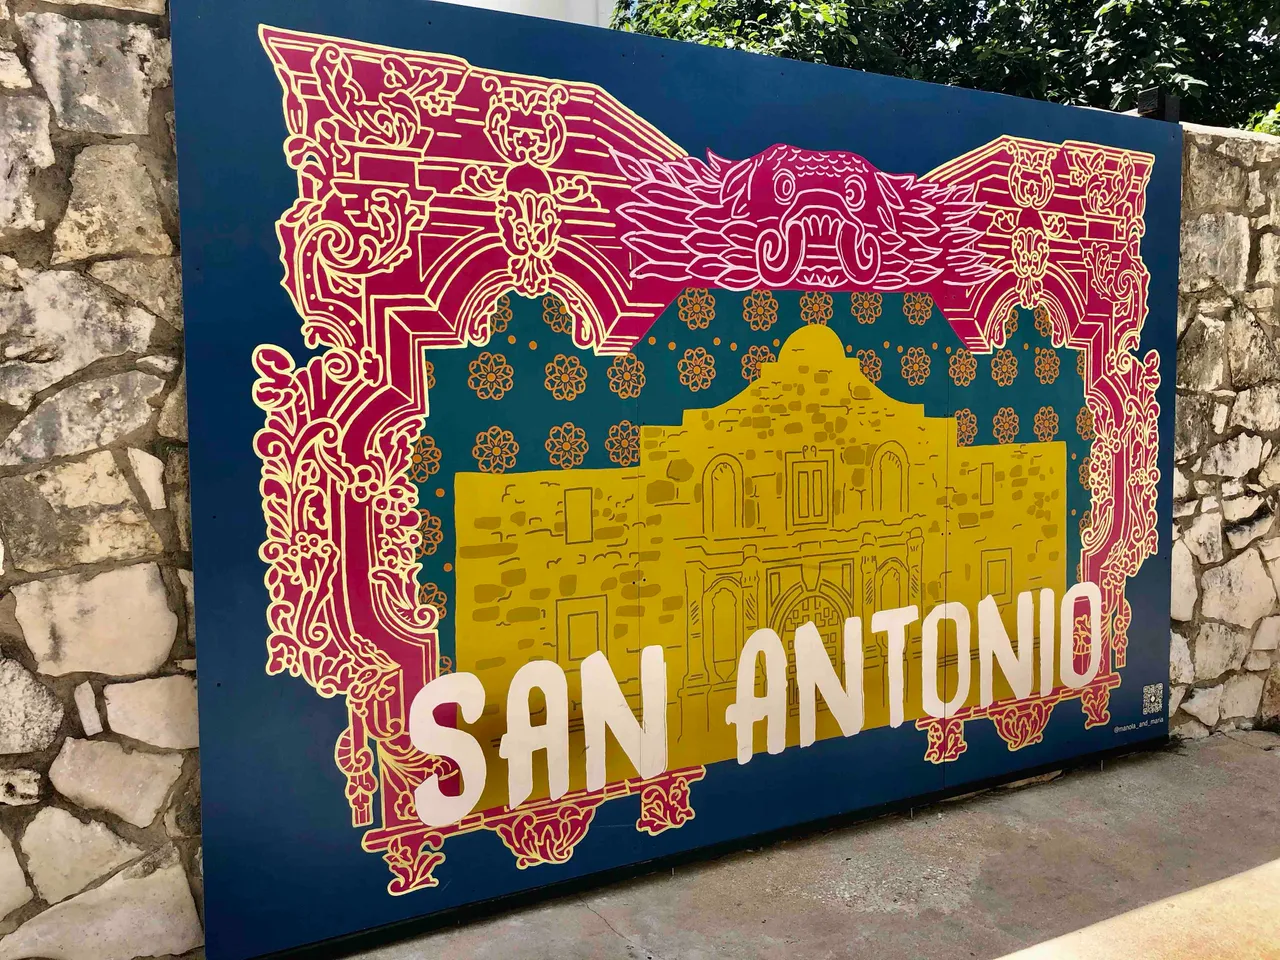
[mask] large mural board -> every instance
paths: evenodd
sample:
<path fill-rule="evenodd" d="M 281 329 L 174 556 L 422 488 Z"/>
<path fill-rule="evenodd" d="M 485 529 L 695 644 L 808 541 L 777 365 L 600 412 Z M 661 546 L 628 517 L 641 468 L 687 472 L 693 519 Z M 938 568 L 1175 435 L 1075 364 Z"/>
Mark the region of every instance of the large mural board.
<path fill-rule="evenodd" d="M 823 819 L 903 802 L 1166 736 L 1172 387 L 1180 158 L 1178 126 L 431 3 L 309 4 L 190 1 L 174 12 L 200 673 L 207 927 L 213 960 L 256 956 Z"/>

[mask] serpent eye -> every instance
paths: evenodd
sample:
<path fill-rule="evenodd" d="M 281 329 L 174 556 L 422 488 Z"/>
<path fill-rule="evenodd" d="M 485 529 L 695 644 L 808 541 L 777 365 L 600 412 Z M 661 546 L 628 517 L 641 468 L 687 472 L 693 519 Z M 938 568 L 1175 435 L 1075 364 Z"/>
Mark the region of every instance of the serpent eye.
<path fill-rule="evenodd" d="M 861 178 L 854 176 L 846 177 L 844 189 L 844 200 L 850 212 L 857 212 L 862 208 L 866 195 L 866 187 Z"/>
<path fill-rule="evenodd" d="M 773 185 L 775 197 L 779 202 L 788 203 L 795 197 L 796 187 L 794 174 L 790 170 L 780 169 L 774 174 Z"/>

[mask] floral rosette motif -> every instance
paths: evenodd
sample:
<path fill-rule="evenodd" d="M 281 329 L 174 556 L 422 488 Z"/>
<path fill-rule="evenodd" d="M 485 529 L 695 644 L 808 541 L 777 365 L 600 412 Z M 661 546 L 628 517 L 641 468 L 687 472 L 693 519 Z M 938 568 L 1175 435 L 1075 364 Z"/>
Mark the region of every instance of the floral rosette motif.
<path fill-rule="evenodd" d="M 1007 406 L 999 408 L 993 418 L 993 435 L 999 444 L 1015 443 L 1019 430 L 1019 418 L 1013 408 Z"/>
<path fill-rule="evenodd" d="M 436 380 L 434 364 L 431 360 L 423 360 L 423 369 L 425 380 L 429 389 L 434 389 L 436 385 Z"/>
<path fill-rule="evenodd" d="M 486 430 L 477 434 L 472 452 L 479 471 L 489 473 L 502 473 L 514 468 L 519 447 L 511 431 L 497 426 L 492 426 Z"/>
<path fill-rule="evenodd" d="M 419 483 L 424 482 L 439 470 L 441 461 L 441 452 L 431 435 L 423 434 L 416 439 L 411 447 L 409 475 L 412 480 Z"/>
<path fill-rule="evenodd" d="M 1090 488 L 1090 471 L 1092 463 L 1091 457 L 1086 455 L 1081 461 L 1078 470 L 1078 478 L 1079 482 L 1086 490 Z"/>
<path fill-rule="evenodd" d="M 1076 417 L 1076 430 L 1081 439 L 1088 441 L 1092 441 L 1096 436 L 1094 424 L 1094 416 L 1087 406 L 1082 406 L 1079 411 Z"/>
<path fill-rule="evenodd" d="M 882 375 L 882 363 L 876 352 L 872 349 L 859 349 L 856 354 L 862 373 L 870 383 L 878 383 Z"/>
<path fill-rule="evenodd" d="M 545 378 L 544 385 L 556 400 L 573 401 L 585 390 L 587 371 L 578 357 L 558 353 L 552 361 L 545 365 Z"/>
<path fill-rule="evenodd" d="M 1047 339 L 1051 338 L 1052 334 L 1052 320 L 1048 309 L 1044 304 L 1040 304 L 1033 310 L 1034 326 L 1038 334 Z"/>
<path fill-rule="evenodd" d="M 1051 406 L 1041 406 L 1033 418 L 1033 431 L 1039 442 L 1049 442 L 1057 435 L 1059 428 L 1059 419 L 1057 414 Z"/>
<path fill-rule="evenodd" d="M 955 385 L 960 386 L 966 386 L 973 382 L 977 374 L 977 359 L 968 349 L 960 348 L 949 358 L 948 369 L 949 375 Z"/>
<path fill-rule="evenodd" d="M 913 325 L 924 325 L 932 314 L 934 307 L 934 302 L 930 294 L 920 293 L 906 293 L 903 299 L 903 313 L 908 322 Z"/>
<path fill-rule="evenodd" d="M 628 420 L 623 420 L 609 428 L 605 443 L 606 451 L 611 461 L 621 466 L 630 466 L 639 462 L 639 426 Z"/>
<path fill-rule="evenodd" d="M 513 385 L 513 369 L 502 353 L 493 354 L 483 350 L 468 366 L 468 387 L 482 400 L 501 400 Z"/>
<path fill-rule="evenodd" d="M 491 336 L 506 332 L 513 317 L 513 311 L 509 294 L 503 294 L 497 301 L 489 320 L 489 331 Z"/>
<path fill-rule="evenodd" d="M 777 321 L 778 303 L 772 292 L 765 290 L 753 290 L 743 300 L 743 317 L 753 331 L 761 332 L 769 330 Z"/>
<path fill-rule="evenodd" d="M 833 297 L 828 293 L 820 291 L 802 293 L 799 300 L 800 314 L 802 322 L 806 324 L 818 324 L 827 325 L 833 316 Z"/>
<path fill-rule="evenodd" d="M 416 554 L 418 560 L 434 554 L 443 540 L 442 523 L 441 518 L 432 514 L 429 510 L 419 509 L 418 542 Z"/>
<path fill-rule="evenodd" d="M 931 359 L 923 347 L 909 347 L 901 359 L 901 376 L 909 386 L 919 386 L 924 384 L 930 375 Z"/>
<path fill-rule="evenodd" d="M 544 444 L 552 465 L 566 470 L 579 466 L 585 458 L 588 448 L 585 431 L 569 421 L 561 425 L 552 427 Z"/>
<path fill-rule="evenodd" d="M 564 303 L 557 297 L 553 295 L 546 295 L 542 302 L 543 308 L 542 319 L 555 333 L 566 334 L 571 332 L 572 326 L 572 317 Z"/>
<path fill-rule="evenodd" d="M 963 408 L 954 413 L 957 429 L 957 444 L 961 446 L 971 445 L 976 438 L 978 429 L 978 418 L 969 408 Z"/>
<path fill-rule="evenodd" d="M 1055 350 L 1037 347 L 1034 356 L 1034 373 L 1041 384 L 1049 385 L 1055 382 L 1060 372 L 1060 360 Z"/>
<path fill-rule="evenodd" d="M 607 371 L 610 390 L 623 399 L 631 399 L 639 396 L 646 381 L 644 363 L 631 352 L 614 358 Z"/>
<path fill-rule="evenodd" d="M 858 292 L 853 294 L 851 300 L 851 314 L 859 324 L 870 325 L 882 314 L 883 296 L 879 293 Z"/>
<path fill-rule="evenodd" d="M 716 375 L 714 358 L 702 347 L 687 349 L 677 365 L 680 383 L 694 392 L 709 388 Z"/>
<path fill-rule="evenodd" d="M 1015 354 L 1007 349 L 1001 349 L 996 352 L 991 360 L 991 377 L 999 387 L 1007 387 L 1012 385 L 1017 377 L 1018 369 L 1018 360 Z"/>
<path fill-rule="evenodd" d="M 418 601 L 420 605 L 434 607 L 442 620 L 447 614 L 448 595 L 433 582 L 428 582 L 421 585 L 418 592 Z"/>
<path fill-rule="evenodd" d="M 776 358 L 769 346 L 759 345 L 751 345 L 741 359 L 741 374 L 744 379 L 751 382 L 759 377 L 761 363 L 775 362 Z"/>
<path fill-rule="evenodd" d="M 692 288 L 687 288 L 678 298 L 677 303 L 679 319 L 691 330 L 706 329 L 715 316 L 715 302 L 714 297 L 707 288 Z"/>

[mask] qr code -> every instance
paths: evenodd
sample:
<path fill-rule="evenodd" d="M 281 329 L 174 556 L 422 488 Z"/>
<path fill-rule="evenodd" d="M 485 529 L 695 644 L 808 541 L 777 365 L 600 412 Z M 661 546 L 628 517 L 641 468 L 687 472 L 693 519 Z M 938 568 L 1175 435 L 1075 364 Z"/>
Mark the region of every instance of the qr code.
<path fill-rule="evenodd" d="M 1159 683 L 1144 685 L 1143 692 L 1143 714 L 1147 715 L 1160 713 L 1163 709 L 1164 695 L 1164 683 Z"/>

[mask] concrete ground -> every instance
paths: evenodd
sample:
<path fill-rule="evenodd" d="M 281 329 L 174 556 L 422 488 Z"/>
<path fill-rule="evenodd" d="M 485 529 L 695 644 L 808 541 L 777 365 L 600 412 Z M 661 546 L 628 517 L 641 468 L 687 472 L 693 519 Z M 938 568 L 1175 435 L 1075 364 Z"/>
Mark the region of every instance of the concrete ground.
<path fill-rule="evenodd" d="M 1267 870 L 1168 904 L 1156 903 L 1280 859 L 1280 735 L 1236 732 L 1070 772 L 1048 783 L 998 789 L 976 796 L 778 844 L 536 905 L 352 956 L 369 960 L 822 960 L 863 957 L 878 960 L 991 960 L 1151 904 L 1146 910 L 1025 955 L 1036 960 L 1180 958 L 1251 960 L 1280 956 L 1280 875 Z M 1214 953 L 1165 952 L 1176 921 L 1218 945 Z M 1114 949 L 1088 952 L 1090 943 Z"/>

